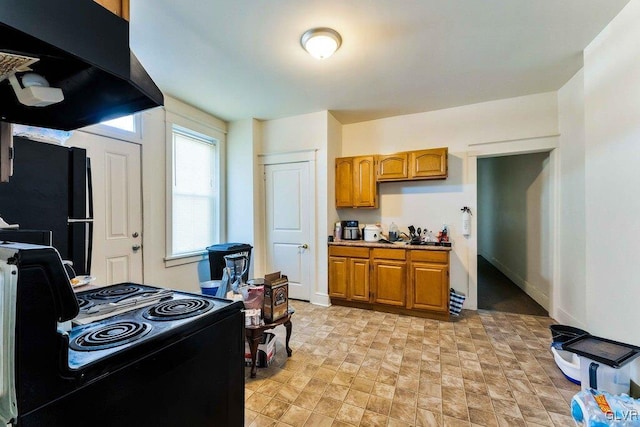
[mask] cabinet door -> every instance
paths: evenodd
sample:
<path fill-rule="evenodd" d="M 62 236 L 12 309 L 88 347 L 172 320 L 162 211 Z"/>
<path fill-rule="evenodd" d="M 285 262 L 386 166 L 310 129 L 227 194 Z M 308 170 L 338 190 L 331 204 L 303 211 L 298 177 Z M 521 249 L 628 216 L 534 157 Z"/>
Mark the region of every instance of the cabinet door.
<path fill-rule="evenodd" d="M 360 157 L 355 157 L 353 161 L 354 167 L 353 184 L 354 182 L 353 205 L 355 207 L 377 207 L 377 190 L 375 176 L 375 165 L 374 156 L 362 156 Z"/>
<path fill-rule="evenodd" d="M 353 192 L 354 188 L 353 181 L 354 176 L 353 163 L 353 158 L 349 157 L 349 158 L 336 158 L 335 175 L 335 192 L 336 206 L 337 208 L 344 207 L 353 207 Z"/>
<path fill-rule="evenodd" d="M 397 306 L 405 306 L 406 280 L 406 261 L 374 260 L 373 265 L 374 269 L 373 274 L 376 286 L 374 294 L 374 302 L 382 304 Z"/>
<path fill-rule="evenodd" d="M 94 0 L 96 2 L 104 7 L 116 15 L 129 20 L 129 0 Z"/>
<path fill-rule="evenodd" d="M 370 264 L 369 259 L 352 258 L 349 261 L 350 278 L 349 283 L 349 299 L 359 301 L 363 301 L 368 302 L 370 299 Z"/>
<path fill-rule="evenodd" d="M 409 308 L 443 312 L 448 312 L 449 292 L 448 269 L 447 264 L 442 264 L 419 262 L 413 262 L 411 265 L 411 288 L 412 292 L 411 299 L 413 303 Z"/>
<path fill-rule="evenodd" d="M 420 178 L 427 179 L 446 178 L 448 170 L 447 164 L 448 150 L 447 148 L 440 148 L 436 149 L 433 149 L 410 152 L 409 159 L 409 178 Z"/>
<path fill-rule="evenodd" d="M 401 153 L 385 155 L 380 155 L 377 157 L 378 161 L 378 171 L 377 180 L 379 181 L 408 179 L 408 169 L 407 165 L 408 157 L 406 151 L 405 153 Z"/>
<path fill-rule="evenodd" d="M 331 256 L 329 259 L 329 269 L 328 276 L 329 286 L 329 297 L 336 298 L 346 299 L 347 297 L 348 282 L 349 278 L 348 263 L 348 258 Z"/>

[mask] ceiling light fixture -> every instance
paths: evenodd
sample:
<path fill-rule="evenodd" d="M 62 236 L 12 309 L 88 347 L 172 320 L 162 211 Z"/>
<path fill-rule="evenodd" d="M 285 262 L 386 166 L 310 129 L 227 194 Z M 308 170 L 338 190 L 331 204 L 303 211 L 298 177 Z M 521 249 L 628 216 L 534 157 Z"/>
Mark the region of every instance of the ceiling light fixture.
<path fill-rule="evenodd" d="M 340 34 L 336 31 L 330 28 L 315 28 L 306 31 L 301 37 L 301 46 L 314 57 L 318 59 L 324 59 L 330 56 L 341 46 L 342 40 Z"/>

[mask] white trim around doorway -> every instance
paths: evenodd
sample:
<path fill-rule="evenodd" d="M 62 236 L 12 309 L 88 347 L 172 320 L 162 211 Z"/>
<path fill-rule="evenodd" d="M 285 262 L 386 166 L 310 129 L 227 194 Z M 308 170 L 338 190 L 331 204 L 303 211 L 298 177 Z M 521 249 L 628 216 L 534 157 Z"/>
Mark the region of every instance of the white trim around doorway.
<path fill-rule="evenodd" d="M 467 174 L 472 192 L 471 197 L 471 207 L 474 214 L 477 208 L 477 158 L 494 157 L 542 152 L 549 152 L 550 182 L 551 193 L 549 210 L 551 217 L 550 244 L 548 250 L 552 253 L 551 268 L 552 273 L 549 296 L 549 315 L 553 317 L 555 310 L 555 303 L 559 291 L 557 286 L 559 275 L 559 267 L 558 263 L 559 255 L 559 235 L 558 231 L 559 217 L 560 178 L 559 173 L 560 154 L 558 149 L 559 145 L 559 135 L 551 135 L 541 137 L 473 144 L 469 145 L 467 155 Z M 478 281 L 477 264 L 478 247 L 477 234 L 477 215 L 472 215 L 472 232 L 468 239 L 468 264 L 469 268 L 468 285 L 468 309 L 478 310 L 478 300 L 477 285 Z"/>
<path fill-rule="evenodd" d="M 309 162 L 309 177 L 308 192 L 311 203 L 309 217 L 311 228 L 310 239 L 309 244 L 315 254 L 317 254 L 319 250 L 317 242 L 318 228 L 316 221 L 317 200 L 316 197 L 316 165 L 317 149 L 312 149 L 308 150 L 303 150 L 286 152 L 258 154 L 258 163 L 261 168 L 261 172 L 264 176 L 265 165 L 305 162 Z M 318 284 L 318 275 L 317 256 L 314 256 L 310 266 L 310 276 L 312 281 L 311 286 L 310 303 L 325 306 L 329 306 L 330 302 L 328 294 L 319 290 Z M 264 180 L 261 180 L 261 200 L 263 207 L 265 203 L 265 185 Z M 266 234 L 264 219 L 260 225 L 261 229 L 259 233 L 264 242 Z M 266 254 L 262 254 L 262 256 L 266 259 Z"/>

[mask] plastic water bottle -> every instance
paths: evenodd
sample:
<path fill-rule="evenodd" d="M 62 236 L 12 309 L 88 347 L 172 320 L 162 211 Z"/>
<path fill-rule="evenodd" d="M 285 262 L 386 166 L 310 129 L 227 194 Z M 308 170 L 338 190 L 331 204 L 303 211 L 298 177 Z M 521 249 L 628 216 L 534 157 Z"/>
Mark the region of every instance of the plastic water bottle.
<path fill-rule="evenodd" d="M 393 242 L 394 241 L 398 240 L 399 234 L 399 230 L 397 225 L 393 222 L 392 222 L 389 227 L 389 240 Z"/>

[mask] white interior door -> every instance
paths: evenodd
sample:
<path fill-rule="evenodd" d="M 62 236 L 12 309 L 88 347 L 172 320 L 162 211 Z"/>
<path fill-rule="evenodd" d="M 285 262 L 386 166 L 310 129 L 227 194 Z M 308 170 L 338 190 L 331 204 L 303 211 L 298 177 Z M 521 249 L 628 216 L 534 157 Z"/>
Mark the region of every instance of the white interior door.
<path fill-rule="evenodd" d="M 266 239 L 267 247 L 266 252 L 267 268 L 269 272 L 280 271 L 289 277 L 289 297 L 295 299 L 310 300 L 311 292 L 311 273 L 310 266 L 312 258 L 312 248 L 310 244 L 311 228 L 310 214 L 309 167 L 309 162 L 290 163 L 265 165 L 265 179 Z"/>
<path fill-rule="evenodd" d="M 71 145 L 87 149 L 87 155 L 91 159 L 93 190 L 94 222 L 93 249 L 91 274 L 96 277 L 96 285 L 106 285 L 124 282 L 143 283 L 142 257 L 141 152 L 139 145 L 89 134 L 82 134 L 72 141 Z"/>

